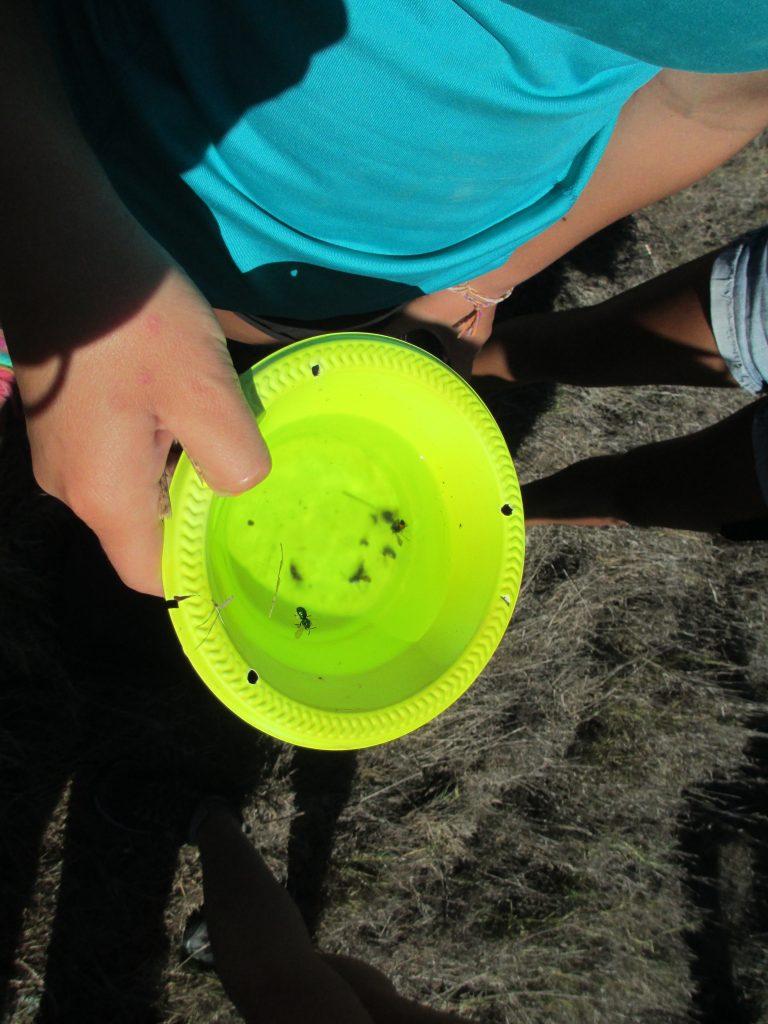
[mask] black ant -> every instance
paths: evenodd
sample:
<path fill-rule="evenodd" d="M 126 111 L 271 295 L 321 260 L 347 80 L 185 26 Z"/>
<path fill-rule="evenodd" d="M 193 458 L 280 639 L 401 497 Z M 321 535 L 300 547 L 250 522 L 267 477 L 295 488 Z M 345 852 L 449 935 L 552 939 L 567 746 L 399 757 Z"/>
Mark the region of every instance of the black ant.
<path fill-rule="evenodd" d="M 298 627 L 295 634 L 296 638 L 300 638 L 304 633 L 309 634 L 314 627 L 305 608 L 300 606 L 296 608 L 297 618 L 296 625 Z"/>

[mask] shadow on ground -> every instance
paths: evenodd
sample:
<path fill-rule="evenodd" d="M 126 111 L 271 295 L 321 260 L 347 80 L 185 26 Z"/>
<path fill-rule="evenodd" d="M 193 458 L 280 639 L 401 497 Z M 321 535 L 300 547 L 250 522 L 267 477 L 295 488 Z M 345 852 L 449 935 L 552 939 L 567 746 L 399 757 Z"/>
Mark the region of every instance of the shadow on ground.
<path fill-rule="evenodd" d="M 0 817 L 6 824 L 0 837 L 0 884 L 2 888 L 2 996 L 0 1020 L 13 1004 L 12 978 L 27 967 L 14 957 L 32 891 L 56 908 L 50 937 L 41 935 L 38 943 L 48 950 L 46 975 L 40 981 L 39 1021 L 101 1020 L 141 1022 L 154 1020 L 160 974 L 169 948 L 164 917 L 186 818 L 198 792 L 221 792 L 237 803 L 249 796 L 273 763 L 276 745 L 235 718 L 209 694 L 191 670 L 177 642 L 162 601 L 130 592 L 116 579 L 93 536 L 60 505 L 39 493 L 32 483 L 26 447 L 19 431 L 3 443 L 2 615 L 4 640 L 2 650 Z M 94 794 L 104 773 L 117 760 L 137 766 L 137 787 L 156 786 L 158 791 L 139 794 L 142 801 L 159 805 L 171 832 L 146 835 L 116 827 L 95 809 Z M 61 798 L 66 797 L 66 825 L 57 844 L 59 858 L 37 861 L 44 833 Z M 117 793 L 111 809 L 118 822 L 131 821 L 131 799 Z"/>
<path fill-rule="evenodd" d="M 743 723 L 749 737 L 744 750 L 744 765 L 732 777 L 714 779 L 689 795 L 687 808 L 680 830 L 680 848 L 684 856 L 689 894 L 700 915 L 701 925 L 686 936 L 692 957 L 691 970 L 696 1018 L 704 1024 L 756 1024 L 763 1019 L 765 990 L 763 951 L 749 949 L 754 937 L 764 934 L 768 912 L 768 822 L 766 796 L 768 789 L 768 717 L 746 713 Z M 737 696 L 748 706 L 763 703 L 747 676 L 751 644 L 741 630 L 722 637 L 722 660 L 738 666 L 721 673 L 720 681 L 730 697 Z"/>
<path fill-rule="evenodd" d="M 161 601 L 129 592 L 114 575 L 92 534 L 59 503 L 40 493 L 33 481 L 22 426 L 9 428 L 0 451 L 0 618 L 2 622 L 0 716 L 0 819 L 5 823 L 0 842 L 0 1020 L 9 1017 L 15 1002 L 15 979 L 34 970 L 16 957 L 23 930 L 27 946 L 48 951 L 45 977 L 37 977 L 37 1024 L 98 1020 L 148 1024 L 160 1018 L 160 977 L 170 946 L 164 918 L 174 876 L 185 815 L 198 792 L 220 792 L 235 802 L 245 801 L 273 769 L 279 746 L 239 721 L 202 687 L 182 654 Z M 355 770 L 355 754 L 327 754 L 297 750 L 292 764 L 297 816 L 291 827 L 288 854 L 288 887 L 313 931 L 323 910 L 323 886 L 334 844 L 337 820 L 349 797 Z M 117 760 L 134 762 L 163 789 L 168 818 L 178 828 L 176 838 L 137 834 L 116 826 L 96 812 L 93 795 L 106 768 Z M 514 452 L 552 402 L 552 388 L 513 388 L 491 381 L 481 387 Z M 517 290 L 500 317 L 551 309 L 561 287 L 565 264 L 561 262 Z M 632 237 L 631 225 L 624 221 L 579 248 L 568 260 L 608 276 L 619 251 Z M 25 931 L 25 914 L 34 895 L 56 908 L 50 936 L 42 931 L 47 914 L 33 913 Z M 238 352 L 241 369 L 254 352 Z"/>

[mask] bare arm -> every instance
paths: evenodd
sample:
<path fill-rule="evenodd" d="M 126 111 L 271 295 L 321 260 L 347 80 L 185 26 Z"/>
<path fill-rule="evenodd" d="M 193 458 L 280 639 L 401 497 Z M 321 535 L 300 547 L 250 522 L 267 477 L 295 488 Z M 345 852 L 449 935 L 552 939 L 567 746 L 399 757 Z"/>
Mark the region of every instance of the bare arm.
<path fill-rule="evenodd" d="M 532 276 L 591 235 L 616 220 L 688 186 L 728 160 L 768 126 L 768 72 L 728 75 L 710 75 L 664 70 L 629 100 L 622 112 L 609 145 L 594 174 L 569 214 L 541 235 L 516 251 L 505 266 L 480 280 L 500 277 L 509 282 L 506 287 Z"/>
<path fill-rule="evenodd" d="M 36 479 L 44 489 L 67 503 L 95 532 L 122 578 L 135 588 L 160 594 L 160 481 L 172 439 L 179 438 L 215 488 L 235 494 L 257 482 L 269 469 L 268 455 L 239 388 L 222 333 L 208 304 L 164 250 L 156 244 L 123 206 L 70 111 L 41 22 L 39 6 L 26 0 L 0 0 L 0 196 L 3 237 L 0 249 L 0 317 L 9 344 L 24 405 Z"/>
<path fill-rule="evenodd" d="M 768 71 L 729 75 L 712 75 L 664 70 L 630 98 L 622 111 L 611 140 L 592 178 L 567 215 L 514 252 L 504 265 L 470 282 L 481 295 L 497 296 L 534 275 L 603 227 L 700 179 L 733 156 L 768 125 Z M 402 333 L 426 326 L 434 331 L 453 354 L 455 366 L 470 362 L 475 350 L 490 337 L 493 324 L 492 310 L 485 312 L 469 343 L 456 345 L 451 328 L 471 309 L 463 297 L 447 290 L 412 300 L 393 329 Z"/>

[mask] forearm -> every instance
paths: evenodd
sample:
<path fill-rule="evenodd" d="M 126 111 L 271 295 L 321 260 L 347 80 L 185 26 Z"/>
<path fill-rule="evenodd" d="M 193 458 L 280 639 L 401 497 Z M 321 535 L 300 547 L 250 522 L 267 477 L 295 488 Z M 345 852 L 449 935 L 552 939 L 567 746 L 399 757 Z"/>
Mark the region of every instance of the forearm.
<path fill-rule="evenodd" d="M 480 279 L 489 294 L 495 294 L 534 275 L 594 233 L 626 215 L 685 188 L 729 159 L 768 126 L 768 75 L 762 72 L 739 75 L 704 75 L 663 71 L 630 99 L 624 107 L 607 148 L 593 176 L 568 214 L 539 236 L 519 248 L 502 267 Z"/>

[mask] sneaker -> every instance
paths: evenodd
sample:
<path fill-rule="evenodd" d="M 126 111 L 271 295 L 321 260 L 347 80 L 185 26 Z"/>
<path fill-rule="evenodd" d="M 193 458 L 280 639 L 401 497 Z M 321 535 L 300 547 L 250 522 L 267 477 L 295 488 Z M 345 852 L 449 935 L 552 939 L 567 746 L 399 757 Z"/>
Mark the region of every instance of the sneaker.
<path fill-rule="evenodd" d="M 186 923 L 182 939 L 182 949 L 187 959 L 195 962 L 206 968 L 213 968 L 215 963 L 210 943 L 207 926 L 204 915 L 203 908 L 198 908 L 191 913 Z"/>

